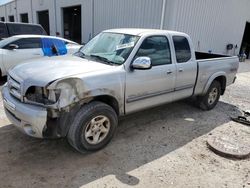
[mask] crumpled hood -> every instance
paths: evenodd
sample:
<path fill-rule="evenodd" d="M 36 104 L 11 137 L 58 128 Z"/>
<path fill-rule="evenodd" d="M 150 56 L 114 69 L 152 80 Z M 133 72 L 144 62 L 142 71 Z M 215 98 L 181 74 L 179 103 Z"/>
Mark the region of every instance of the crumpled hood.
<path fill-rule="evenodd" d="M 70 76 L 96 71 L 109 69 L 113 67 L 109 65 L 104 64 L 93 61 L 70 55 L 65 55 L 67 56 L 48 57 L 27 61 L 25 64 L 21 64 L 10 70 L 9 74 L 23 81 L 26 85 L 45 86 L 49 83 L 55 80 Z"/>

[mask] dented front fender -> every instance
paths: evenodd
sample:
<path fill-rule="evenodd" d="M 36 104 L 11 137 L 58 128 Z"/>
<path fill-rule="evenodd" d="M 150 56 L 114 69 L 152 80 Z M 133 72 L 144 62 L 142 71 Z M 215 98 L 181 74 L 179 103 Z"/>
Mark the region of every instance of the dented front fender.
<path fill-rule="evenodd" d="M 50 91 L 51 90 L 58 90 L 60 91 L 60 95 L 58 100 L 56 104 L 54 105 L 56 105 L 58 109 L 64 108 L 77 102 L 82 98 L 83 98 L 83 93 L 84 89 L 83 82 L 81 79 L 77 78 L 68 78 L 66 79 L 58 80 L 54 82 L 46 88 Z"/>

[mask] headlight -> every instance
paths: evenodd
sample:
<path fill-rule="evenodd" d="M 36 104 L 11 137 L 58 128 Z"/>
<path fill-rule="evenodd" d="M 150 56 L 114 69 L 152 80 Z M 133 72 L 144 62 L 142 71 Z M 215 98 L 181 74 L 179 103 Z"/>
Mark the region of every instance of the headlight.
<path fill-rule="evenodd" d="M 50 105 L 56 103 L 58 100 L 60 96 L 60 90 L 57 89 L 53 90 L 48 90 L 45 88 L 41 87 L 31 86 L 27 91 L 25 96 L 27 100 L 46 105 Z"/>

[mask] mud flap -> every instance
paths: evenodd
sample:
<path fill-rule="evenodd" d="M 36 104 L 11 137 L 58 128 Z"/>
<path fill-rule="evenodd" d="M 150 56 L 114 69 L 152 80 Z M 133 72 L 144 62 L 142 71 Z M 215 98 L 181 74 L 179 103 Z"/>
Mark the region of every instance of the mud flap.
<path fill-rule="evenodd" d="M 231 121 L 232 120 L 239 123 L 249 126 L 250 126 L 250 119 L 249 121 L 250 117 L 250 112 L 248 111 L 243 111 L 243 116 L 239 116 L 235 118 L 236 117 L 231 117 Z"/>
<path fill-rule="evenodd" d="M 245 125 L 250 126 L 250 121 L 248 121 L 246 117 L 240 116 L 236 117 L 238 118 L 231 117 L 231 120 L 236 121 L 234 122 L 240 123 Z"/>

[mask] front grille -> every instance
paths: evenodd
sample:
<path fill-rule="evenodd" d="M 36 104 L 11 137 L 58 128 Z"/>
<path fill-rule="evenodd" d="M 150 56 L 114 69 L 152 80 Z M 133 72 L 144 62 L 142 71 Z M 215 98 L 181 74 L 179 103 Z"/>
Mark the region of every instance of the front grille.
<path fill-rule="evenodd" d="M 12 76 L 8 75 L 8 79 L 7 83 L 8 81 L 8 86 L 10 94 L 16 98 L 20 100 L 21 100 L 22 97 L 21 92 L 21 86 L 20 82 L 13 78 Z"/>

